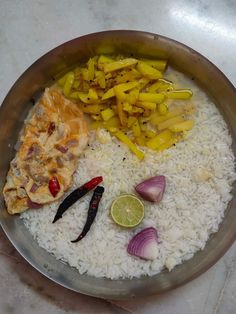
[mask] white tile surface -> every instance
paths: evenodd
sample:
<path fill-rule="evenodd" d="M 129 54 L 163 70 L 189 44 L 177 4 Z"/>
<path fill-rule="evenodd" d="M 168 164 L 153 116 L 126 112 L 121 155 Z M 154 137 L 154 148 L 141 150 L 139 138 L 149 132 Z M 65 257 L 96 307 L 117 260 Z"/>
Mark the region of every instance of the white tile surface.
<path fill-rule="evenodd" d="M 0 102 L 2 101 L 10 87 L 22 72 L 40 56 L 58 45 L 73 38 L 92 32 L 111 29 L 134 29 L 155 32 L 183 42 L 202 53 L 212 61 L 236 84 L 236 64 L 235 60 L 236 50 L 236 2 L 232 0 L 189 0 L 168 0 L 164 1 L 158 0 L 67 0 L 34 0 L 0 0 L 0 62 L 1 66 L 0 77 Z M 76 294 L 57 286 L 50 282 L 35 271 L 18 255 L 1 233 L 0 238 L 0 278 L 2 283 L 0 287 L 0 313 L 14 313 L 21 314 L 36 313 L 117 313 L 122 311 L 103 301 Z M 218 263 L 206 273 L 192 282 L 176 290 L 161 296 L 115 303 L 133 313 L 183 314 L 187 313 L 200 314 L 236 314 L 236 245 L 234 245 Z"/>

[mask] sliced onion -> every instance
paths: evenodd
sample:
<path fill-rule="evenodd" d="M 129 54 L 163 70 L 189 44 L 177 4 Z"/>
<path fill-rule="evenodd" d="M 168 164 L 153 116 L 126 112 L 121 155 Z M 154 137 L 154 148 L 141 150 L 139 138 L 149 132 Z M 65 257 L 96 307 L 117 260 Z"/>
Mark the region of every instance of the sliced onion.
<path fill-rule="evenodd" d="M 76 157 L 73 153 L 69 152 L 68 152 L 66 156 L 67 156 L 67 160 L 70 161 L 74 160 Z"/>
<path fill-rule="evenodd" d="M 62 159 L 58 156 L 57 155 L 56 160 L 57 164 L 60 168 L 64 166 Z"/>
<path fill-rule="evenodd" d="M 27 206 L 32 209 L 38 209 L 42 207 L 44 205 L 37 203 L 33 202 L 28 196 L 27 202 Z"/>
<path fill-rule="evenodd" d="M 25 158 L 25 160 L 27 160 L 40 154 L 41 149 L 40 148 L 38 144 L 37 143 L 33 143 L 29 148 L 27 154 Z"/>
<path fill-rule="evenodd" d="M 68 150 L 68 148 L 61 145 L 57 145 L 54 147 L 62 153 L 66 153 Z"/>
<path fill-rule="evenodd" d="M 49 181 L 48 177 L 41 175 L 35 174 L 31 174 L 32 179 L 38 183 L 40 185 L 47 183 L 48 183 L 48 179 Z"/>
<path fill-rule="evenodd" d="M 30 190 L 31 193 L 37 192 L 35 191 L 40 187 L 35 183 L 34 182 Z"/>
<path fill-rule="evenodd" d="M 135 235 L 131 240 L 128 245 L 127 252 L 131 255 L 133 255 L 141 258 L 147 260 L 153 260 L 157 258 L 158 256 L 158 236 L 157 231 L 154 227 L 149 227 L 144 229 Z"/>
<path fill-rule="evenodd" d="M 56 127 L 55 123 L 54 122 L 50 122 L 47 132 L 49 136 L 55 131 Z"/>
<path fill-rule="evenodd" d="M 162 200 L 163 196 L 165 190 L 166 182 L 165 176 L 161 175 L 159 175 L 146 180 L 139 184 L 135 187 L 136 192 L 144 199 L 151 202 L 159 202 Z"/>

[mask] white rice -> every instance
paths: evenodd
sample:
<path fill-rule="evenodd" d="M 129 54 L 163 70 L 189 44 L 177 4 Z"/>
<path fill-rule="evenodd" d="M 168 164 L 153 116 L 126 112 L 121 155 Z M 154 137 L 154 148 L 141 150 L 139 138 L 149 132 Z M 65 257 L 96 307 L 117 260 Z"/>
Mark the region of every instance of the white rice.
<path fill-rule="evenodd" d="M 71 243 L 80 233 L 86 220 L 88 207 L 92 192 L 69 209 L 59 221 L 52 225 L 52 221 L 58 207 L 58 202 L 37 210 L 30 210 L 21 215 L 27 228 L 40 245 L 59 259 L 78 269 L 81 274 L 86 273 L 95 277 L 120 278 L 130 278 L 156 274 L 166 267 L 170 270 L 185 260 L 189 259 L 199 250 L 203 249 L 210 234 L 216 232 L 221 221 L 228 203 L 232 199 L 231 190 L 232 184 L 236 177 L 234 166 L 234 157 L 231 147 L 232 140 L 229 134 L 226 124 L 215 106 L 199 88 L 181 74 L 172 72 L 167 75 L 182 87 L 191 88 L 194 93 L 192 101 L 197 107 L 197 113 L 195 119 L 196 124 L 185 140 L 174 147 L 162 153 L 157 153 L 146 149 L 146 159 L 141 162 L 122 144 L 113 137 L 107 144 L 101 144 L 91 132 L 89 145 L 79 160 L 78 169 L 74 176 L 74 184 L 68 194 L 74 189 L 96 176 L 100 175 L 104 177 L 105 192 L 101 201 L 96 219 L 89 232 L 83 240 L 77 243 Z M 139 226 L 132 230 L 122 229 L 113 222 L 110 216 L 110 206 L 115 197 L 123 193 L 134 193 L 135 185 L 145 179 L 158 174 L 166 175 L 167 181 L 167 186 L 162 202 L 156 206 L 145 201 L 145 218 Z M 145 261 L 129 255 L 126 250 L 129 240 L 140 230 L 148 226 L 153 226 L 157 228 L 161 242 L 159 246 L 159 257 L 153 261 Z"/>

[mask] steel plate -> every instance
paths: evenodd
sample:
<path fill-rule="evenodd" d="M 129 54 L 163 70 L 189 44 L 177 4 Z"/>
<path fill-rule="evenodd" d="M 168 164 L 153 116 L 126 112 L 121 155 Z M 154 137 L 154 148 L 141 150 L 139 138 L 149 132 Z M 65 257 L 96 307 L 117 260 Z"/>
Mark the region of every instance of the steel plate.
<path fill-rule="evenodd" d="M 106 31 L 108 32 L 95 33 L 72 40 L 50 51 L 33 64 L 16 82 L 7 95 L 0 109 L 0 149 L 1 153 L 0 166 L 1 175 L 0 180 L 0 187 L 2 191 L 10 161 L 14 155 L 14 146 L 26 115 L 34 100 L 43 91 L 45 87 L 50 85 L 58 74 L 65 72 L 74 65 L 96 54 L 105 53 L 121 53 L 127 55 L 142 56 L 160 58 L 167 58 L 172 66 L 194 79 L 213 100 L 220 110 L 228 125 L 233 139 L 233 148 L 235 154 L 236 126 L 236 93 L 235 89 L 222 72 L 204 57 L 185 45 L 165 37 L 155 34 L 136 31 Z M 9 239 L 22 256 L 36 269 L 50 279 L 67 288 L 85 294 L 103 298 L 120 299 L 161 293 L 181 285 L 191 280 L 201 274 L 214 264 L 227 250 L 236 238 L 236 196 L 234 185 L 233 192 L 233 198 L 229 205 L 218 232 L 210 237 L 204 250 L 196 253 L 192 259 L 176 267 L 170 272 L 164 271 L 155 276 L 129 280 L 113 280 L 96 278 L 86 275 L 80 275 L 77 270 L 57 260 L 50 254 L 38 246 L 18 216 L 10 216 L 6 211 L 2 195 L 0 199 L 0 219 L 1 225 Z"/>

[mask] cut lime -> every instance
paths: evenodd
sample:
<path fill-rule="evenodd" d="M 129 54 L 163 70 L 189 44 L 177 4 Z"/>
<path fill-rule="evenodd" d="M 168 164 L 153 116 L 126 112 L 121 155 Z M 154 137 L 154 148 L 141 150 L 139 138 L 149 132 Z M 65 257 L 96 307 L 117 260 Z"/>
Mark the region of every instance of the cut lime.
<path fill-rule="evenodd" d="M 137 226 L 142 220 L 144 217 L 144 206 L 142 202 L 134 195 L 130 194 L 123 194 L 116 198 L 113 202 L 111 208 L 111 215 L 114 221 L 119 225 L 125 227 L 129 227 L 129 228 Z"/>

